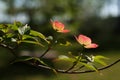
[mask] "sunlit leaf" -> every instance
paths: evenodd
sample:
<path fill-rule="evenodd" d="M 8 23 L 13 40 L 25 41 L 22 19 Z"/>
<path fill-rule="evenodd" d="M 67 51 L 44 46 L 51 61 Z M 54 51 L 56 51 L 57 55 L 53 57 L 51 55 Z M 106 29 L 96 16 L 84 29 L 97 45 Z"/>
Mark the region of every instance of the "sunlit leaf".
<path fill-rule="evenodd" d="M 97 73 L 98 71 L 95 66 L 94 67 L 92 63 L 86 63 L 80 62 L 81 64 L 88 68 L 92 70 L 95 70 Z"/>
<path fill-rule="evenodd" d="M 35 37 L 28 35 L 23 35 L 22 38 L 22 40 L 31 39 L 37 41 L 38 41 Z"/>
<path fill-rule="evenodd" d="M 13 30 L 17 30 L 16 31 L 18 30 L 18 26 L 17 26 L 13 24 L 7 24 L 7 27 Z"/>
<path fill-rule="evenodd" d="M 44 40 L 48 43 L 50 42 L 48 41 L 47 41 L 45 36 L 41 33 L 33 30 L 31 30 L 30 33 L 30 35 L 36 36 Z"/>
<path fill-rule="evenodd" d="M 33 59 L 33 57 L 27 56 L 22 56 L 20 57 L 19 57 L 14 61 L 12 63 L 24 61 L 27 61 Z"/>
<path fill-rule="evenodd" d="M 74 62 L 76 60 L 73 58 L 71 58 L 65 55 L 59 55 L 57 59 L 58 60 L 63 60 L 70 61 Z"/>
<path fill-rule="evenodd" d="M 10 38 L 14 37 L 15 34 L 11 33 L 10 33 L 6 34 L 7 39 L 8 38 Z"/>
<path fill-rule="evenodd" d="M 110 59 L 109 58 L 99 55 L 98 56 L 94 56 L 94 61 L 101 64 L 106 66 L 107 64 L 102 60 L 106 59 Z"/>
<path fill-rule="evenodd" d="M 98 55 L 93 57 L 95 57 L 95 59 L 110 59 L 104 56 Z"/>
<path fill-rule="evenodd" d="M 60 55 L 58 58 L 53 61 L 54 63 L 55 68 L 60 69 L 67 69 L 71 67 L 73 65 L 74 59 L 70 58 L 69 57 L 64 55 Z"/>
<path fill-rule="evenodd" d="M 68 41 L 67 40 L 65 44 L 61 43 L 59 44 L 65 46 L 68 46 L 73 45 Z"/>
<path fill-rule="evenodd" d="M 14 21 L 14 25 L 15 27 L 13 28 L 17 28 L 22 26 L 22 23 L 18 21 Z"/>
<path fill-rule="evenodd" d="M 44 46 L 44 45 L 40 43 L 35 41 L 24 40 L 19 42 L 20 44 L 21 42 L 33 44 L 42 46 L 43 48 Z"/>

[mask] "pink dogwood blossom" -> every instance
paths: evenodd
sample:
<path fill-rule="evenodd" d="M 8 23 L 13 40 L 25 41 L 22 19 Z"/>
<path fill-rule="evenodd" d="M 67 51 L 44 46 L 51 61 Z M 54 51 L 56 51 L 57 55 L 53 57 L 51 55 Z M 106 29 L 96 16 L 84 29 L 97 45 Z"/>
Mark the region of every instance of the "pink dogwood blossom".
<path fill-rule="evenodd" d="M 92 40 L 88 37 L 84 35 L 80 34 L 77 38 L 75 35 L 75 37 L 78 42 L 79 43 L 85 47 L 86 48 L 97 48 L 98 46 L 96 43 L 92 43 Z"/>
<path fill-rule="evenodd" d="M 63 28 L 65 28 L 64 24 L 58 21 L 51 21 L 53 29 L 57 31 L 58 32 L 62 33 L 66 33 L 71 32 L 69 30 L 65 29 Z"/>

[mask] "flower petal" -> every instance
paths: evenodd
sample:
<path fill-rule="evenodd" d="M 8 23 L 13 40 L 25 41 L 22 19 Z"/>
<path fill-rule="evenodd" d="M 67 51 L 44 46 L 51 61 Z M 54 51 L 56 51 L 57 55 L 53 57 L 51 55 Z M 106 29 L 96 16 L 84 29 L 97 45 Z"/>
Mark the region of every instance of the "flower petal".
<path fill-rule="evenodd" d="M 58 21 L 53 21 L 52 23 L 53 29 L 60 31 L 64 29 L 64 24 Z"/>
<path fill-rule="evenodd" d="M 63 30 L 59 32 L 66 33 L 70 32 L 70 30 L 65 29 L 67 30 Z"/>
<path fill-rule="evenodd" d="M 78 38 L 76 38 L 79 43 L 83 45 L 87 45 L 91 44 L 91 39 L 90 38 L 86 36 L 81 34 L 81 35 L 78 36 Z"/>
<path fill-rule="evenodd" d="M 57 31 L 58 32 L 62 33 L 66 33 L 70 32 L 70 31 L 66 29 L 65 31 L 64 27 L 65 28 L 63 23 L 62 23 L 58 21 L 53 21 L 51 20 L 52 25 L 53 29 Z"/>
<path fill-rule="evenodd" d="M 90 48 L 97 48 L 99 46 L 97 44 L 93 43 L 85 46 L 84 47 L 89 49 Z"/>

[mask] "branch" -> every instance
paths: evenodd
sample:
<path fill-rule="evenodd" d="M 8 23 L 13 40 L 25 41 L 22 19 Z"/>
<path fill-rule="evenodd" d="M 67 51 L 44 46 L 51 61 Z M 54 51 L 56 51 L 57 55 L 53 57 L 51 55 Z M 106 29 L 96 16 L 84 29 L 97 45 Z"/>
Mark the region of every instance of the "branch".
<path fill-rule="evenodd" d="M 18 56 L 15 54 L 14 48 L 13 48 L 9 46 L 4 44 L 0 44 L 0 46 L 9 50 L 9 52 L 10 50 L 12 54 L 16 57 Z"/>
<path fill-rule="evenodd" d="M 55 71 L 59 73 L 74 74 L 80 74 L 84 73 L 97 72 L 95 70 L 91 70 L 79 71 L 73 71 L 69 72 L 71 71 L 66 72 L 66 70 L 62 70 L 59 69 Z M 112 63 L 104 67 L 96 69 L 99 71 L 104 70 L 111 67 L 119 62 L 120 62 L 120 57 L 119 59 Z M 42 67 L 43 68 L 51 70 L 51 68 L 47 66 L 41 65 L 32 65 L 38 68 Z"/>
<path fill-rule="evenodd" d="M 83 64 L 82 66 L 81 66 L 77 69 L 76 69 L 72 71 L 77 71 L 85 67 Z"/>

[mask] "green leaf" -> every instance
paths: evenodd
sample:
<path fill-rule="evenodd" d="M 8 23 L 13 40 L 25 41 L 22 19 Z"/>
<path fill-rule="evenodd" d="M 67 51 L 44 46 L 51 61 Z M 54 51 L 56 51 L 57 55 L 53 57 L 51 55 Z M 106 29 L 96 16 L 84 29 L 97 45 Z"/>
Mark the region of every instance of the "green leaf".
<path fill-rule="evenodd" d="M 94 67 L 92 63 L 86 63 L 80 62 L 81 64 L 88 68 L 92 70 L 95 70 L 97 73 L 98 71 L 95 66 Z"/>
<path fill-rule="evenodd" d="M 31 30 L 30 33 L 30 35 L 36 36 L 44 40 L 48 43 L 50 42 L 48 41 L 47 41 L 45 36 L 41 33 L 33 30 Z"/>
<path fill-rule="evenodd" d="M 6 26 L 10 29 L 14 30 L 15 31 L 16 30 L 17 32 L 18 28 L 16 25 L 12 24 L 6 24 Z"/>
<path fill-rule="evenodd" d="M 5 24 L 0 24 L 0 29 L 6 29 L 8 26 Z"/>
<path fill-rule="evenodd" d="M 76 60 L 65 55 L 61 55 L 56 59 L 59 60 L 63 60 L 75 62 L 73 61 Z"/>
<path fill-rule="evenodd" d="M 26 34 L 30 32 L 30 28 L 31 27 L 27 26 L 27 23 L 26 25 L 18 28 L 18 31 L 20 35 L 24 35 L 26 32 Z"/>
<path fill-rule="evenodd" d="M 43 62 L 43 61 L 36 57 L 26 56 L 21 56 L 19 57 L 13 62 L 12 63 L 24 61 L 33 60 L 37 61 L 43 64 L 44 65 L 48 65 Z"/>
<path fill-rule="evenodd" d="M 43 48 L 44 46 L 44 45 L 38 42 L 34 41 L 22 40 L 24 41 L 20 41 L 19 43 L 24 42 L 25 43 L 29 43 L 42 46 Z"/>
<path fill-rule="evenodd" d="M 64 55 L 60 55 L 58 58 L 53 61 L 55 63 L 53 63 L 55 68 L 58 69 L 66 69 L 66 70 L 72 66 L 74 61 L 76 60 L 74 58 L 74 60 L 70 58 L 69 57 Z"/>
<path fill-rule="evenodd" d="M 20 57 L 19 57 L 14 61 L 12 63 L 24 61 L 27 61 L 33 59 L 33 57 L 27 56 L 22 56 Z"/>
<path fill-rule="evenodd" d="M 33 59 L 39 62 L 44 65 L 48 66 L 45 62 L 40 59 L 41 58 L 34 57 Z"/>
<path fill-rule="evenodd" d="M 14 24 L 14 26 L 18 27 L 17 28 L 22 26 L 22 23 L 18 21 L 15 21 Z"/>
<path fill-rule="evenodd" d="M 97 59 L 110 59 L 104 56 L 98 55 L 94 57 Z"/>
<path fill-rule="evenodd" d="M 48 66 L 52 69 L 50 70 L 53 70 L 54 73 L 57 73 L 57 71 L 49 65 L 47 64 L 39 58 L 35 57 L 33 59 L 37 61 L 46 66 Z"/>
<path fill-rule="evenodd" d="M 35 44 L 40 45 L 44 47 L 43 44 L 40 43 L 37 37 L 35 37 L 28 35 L 23 35 L 22 38 L 23 41 L 22 42 Z M 30 39 L 32 40 L 29 40 Z M 33 40 L 34 40 L 34 41 L 33 42 Z"/>
<path fill-rule="evenodd" d="M 65 44 L 61 43 L 59 44 L 65 46 L 68 46 L 73 45 L 68 41 L 67 40 Z"/>
<path fill-rule="evenodd" d="M 101 64 L 105 66 L 108 65 L 102 60 L 105 59 L 109 59 L 109 58 L 99 55 L 98 56 L 94 56 L 94 62 L 100 63 Z"/>
<path fill-rule="evenodd" d="M 28 35 L 23 35 L 22 38 L 22 40 L 32 39 L 33 40 L 38 41 L 35 37 Z"/>
<path fill-rule="evenodd" d="M 10 28 L 6 28 L 8 29 L 5 29 L 5 33 L 3 34 L 7 37 L 5 38 L 11 38 L 16 36 L 14 35 L 16 35 L 14 30 Z"/>

